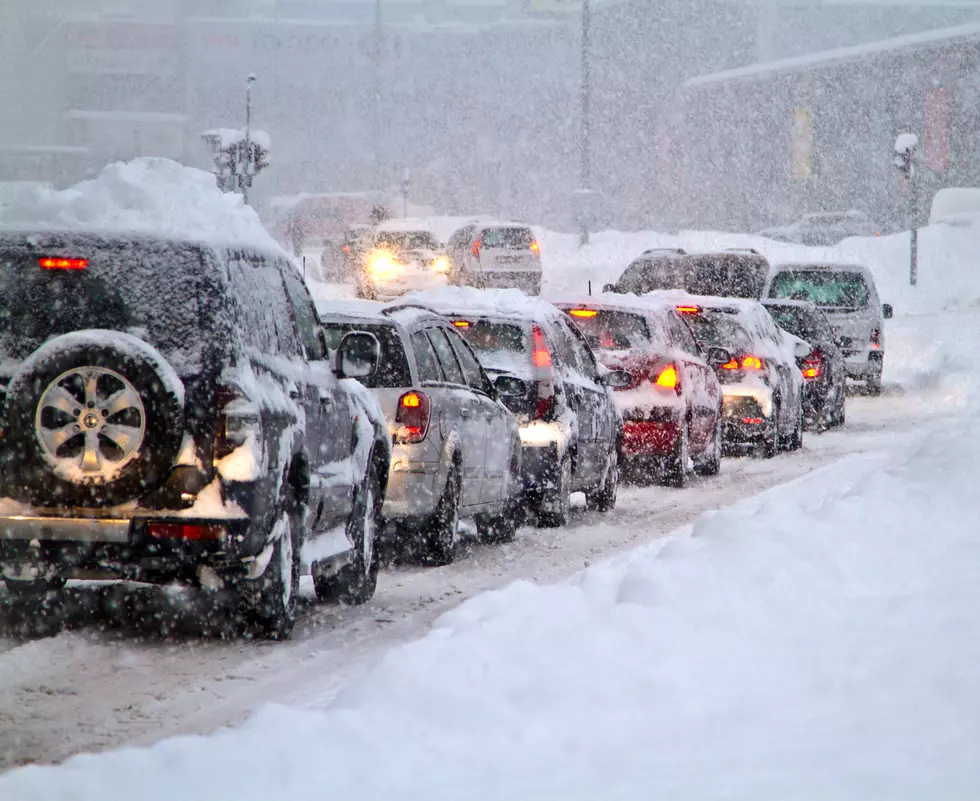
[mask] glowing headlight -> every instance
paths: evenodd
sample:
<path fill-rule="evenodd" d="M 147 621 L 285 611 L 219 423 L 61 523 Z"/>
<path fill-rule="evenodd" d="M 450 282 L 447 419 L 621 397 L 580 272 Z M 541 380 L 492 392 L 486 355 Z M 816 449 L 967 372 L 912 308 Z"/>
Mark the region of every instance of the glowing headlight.
<path fill-rule="evenodd" d="M 397 262 L 390 253 L 383 251 L 379 251 L 372 254 L 369 259 L 368 265 L 369 271 L 374 279 L 382 279 L 390 277 L 398 270 L 399 266 Z"/>
<path fill-rule="evenodd" d="M 448 272 L 449 268 L 449 263 L 447 257 L 443 256 L 440 256 L 433 260 L 431 267 L 434 271 L 442 273 Z"/>

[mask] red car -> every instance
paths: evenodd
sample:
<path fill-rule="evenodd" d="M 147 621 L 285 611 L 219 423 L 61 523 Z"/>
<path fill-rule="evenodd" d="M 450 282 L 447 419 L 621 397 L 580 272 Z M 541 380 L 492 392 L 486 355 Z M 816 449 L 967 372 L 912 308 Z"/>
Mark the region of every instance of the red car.
<path fill-rule="evenodd" d="M 722 392 L 714 371 L 673 303 L 606 294 L 599 296 L 555 303 L 580 327 L 603 366 L 628 372 L 633 379 L 628 386 L 616 389 L 615 397 L 625 423 L 621 458 L 625 474 L 637 481 L 653 477 L 671 486 L 685 486 L 692 470 L 704 476 L 718 473 L 722 451 Z M 712 360 L 727 360 L 728 354 L 717 348 Z"/>

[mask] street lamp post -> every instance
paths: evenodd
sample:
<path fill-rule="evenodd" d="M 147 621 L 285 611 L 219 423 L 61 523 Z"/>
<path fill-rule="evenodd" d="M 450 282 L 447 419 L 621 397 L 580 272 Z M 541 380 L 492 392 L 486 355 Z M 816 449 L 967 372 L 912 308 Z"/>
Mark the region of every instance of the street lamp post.
<path fill-rule="evenodd" d="M 256 79 L 256 75 L 253 73 L 248 75 L 246 89 L 246 109 L 244 138 L 245 156 L 244 167 L 246 174 L 243 186 L 243 199 L 245 204 L 248 205 L 248 193 L 253 164 L 252 152 L 250 139 L 251 137 L 251 93 L 252 85 Z"/>
<path fill-rule="evenodd" d="M 588 190 L 591 183 L 591 155 L 590 151 L 591 129 L 591 72 L 590 49 L 591 21 L 591 0 L 583 0 L 581 15 L 581 128 L 580 132 L 581 160 L 581 190 Z M 586 213 L 582 213 L 580 239 L 582 245 L 588 244 L 590 240 L 589 224 Z"/>
<path fill-rule="evenodd" d="M 382 189 L 382 136 L 381 132 L 382 124 L 382 52 L 384 44 L 384 34 L 382 18 L 382 0 L 376 0 L 375 7 L 374 29 L 372 50 L 373 70 L 373 99 L 372 107 L 373 121 L 372 128 L 375 189 Z"/>

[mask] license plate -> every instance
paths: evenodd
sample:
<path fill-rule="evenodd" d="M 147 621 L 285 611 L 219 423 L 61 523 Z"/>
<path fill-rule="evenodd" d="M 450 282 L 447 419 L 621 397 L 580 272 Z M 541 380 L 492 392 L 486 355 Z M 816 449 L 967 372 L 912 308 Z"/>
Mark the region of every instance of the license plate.
<path fill-rule="evenodd" d="M 503 264 L 513 264 L 518 263 L 522 260 L 522 256 L 497 256 L 497 262 Z"/>

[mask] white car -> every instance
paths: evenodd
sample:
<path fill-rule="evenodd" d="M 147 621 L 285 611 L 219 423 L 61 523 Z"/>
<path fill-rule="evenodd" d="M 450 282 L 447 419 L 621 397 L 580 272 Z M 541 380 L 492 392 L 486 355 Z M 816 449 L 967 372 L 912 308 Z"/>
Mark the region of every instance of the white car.
<path fill-rule="evenodd" d="M 355 286 L 358 297 L 376 300 L 391 300 L 411 291 L 428 289 L 446 286 L 449 281 L 449 261 L 437 236 L 424 221 L 399 219 L 385 222 L 377 227 L 373 242 L 362 257 L 360 267 L 355 273 Z"/>
<path fill-rule="evenodd" d="M 542 272 L 541 265 L 540 247 L 532 228 L 520 223 L 503 223 L 471 222 L 458 230 L 450 237 L 447 246 L 454 283 L 463 286 L 474 286 L 484 288 L 518 288 L 532 295 L 540 294 Z"/>

